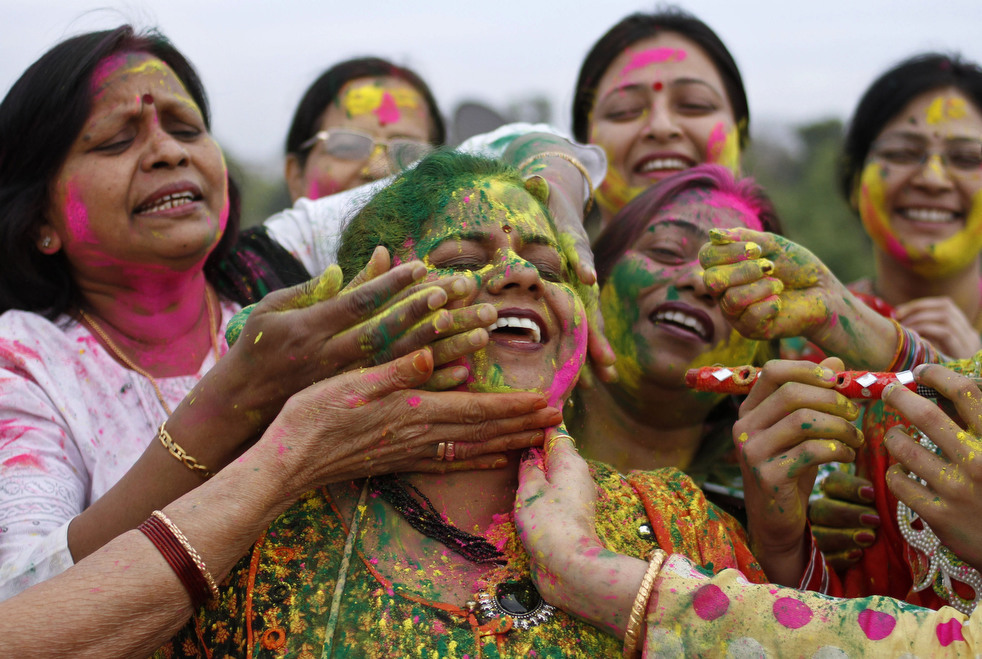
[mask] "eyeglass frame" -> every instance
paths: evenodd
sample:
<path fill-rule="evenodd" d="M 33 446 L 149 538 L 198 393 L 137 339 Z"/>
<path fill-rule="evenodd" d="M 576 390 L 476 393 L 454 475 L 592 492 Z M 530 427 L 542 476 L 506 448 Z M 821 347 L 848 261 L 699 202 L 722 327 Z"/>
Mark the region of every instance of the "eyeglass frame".
<path fill-rule="evenodd" d="M 961 176 L 982 172 L 982 139 L 976 139 L 968 137 L 949 138 L 944 140 L 944 147 L 940 149 L 929 149 L 928 138 L 918 135 L 889 135 L 873 142 L 870 148 L 868 157 L 894 167 L 909 169 L 922 169 L 932 158 L 937 157 L 942 165 L 950 175 Z M 920 142 L 920 144 L 901 145 L 897 144 L 897 148 L 913 147 L 922 151 L 917 158 L 909 162 L 902 162 L 883 155 L 883 143 L 892 140 L 903 140 Z M 970 167 L 964 167 L 952 162 L 950 155 L 952 146 L 960 144 L 973 144 L 979 148 L 978 161 Z"/>
<path fill-rule="evenodd" d="M 317 143 L 322 142 L 326 143 L 332 133 L 337 134 L 346 134 L 364 138 L 370 141 L 372 146 L 366 155 L 360 158 L 346 158 L 326 151 L 327 155 L 351 162 L 355 162 L 367 160 L 375 153 L 376 149 L 381 148 L 385 151 L 386 156 L 392 166 L 397 170 L 404 169 L 434 150 L 434 146 L 431 143 L 410 138 L 393 138 L 385 140 L 380 140 L 365 132 L 347 128 L 339 128 L 332 130 L 321 130 L 300 144 L 297 149 L 298 153 L 313 149 Z M 401 143 L 422 147 L 422 155 L 411 163 L 404 163 L 396 162 L 393 158 L 390 146 L 394 143 Z"/>

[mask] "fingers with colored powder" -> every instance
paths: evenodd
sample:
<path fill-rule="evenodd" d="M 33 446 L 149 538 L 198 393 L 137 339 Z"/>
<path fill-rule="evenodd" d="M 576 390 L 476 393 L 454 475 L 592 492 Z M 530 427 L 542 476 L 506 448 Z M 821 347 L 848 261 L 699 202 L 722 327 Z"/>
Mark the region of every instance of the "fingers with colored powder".
<path fill-rule="evenodd" d="M 887 485 L 896 496 L 929 525 L 938 538 L 960 558 L 977 569 L 982 568 L 982 532 L 964 520 L 978 518 L 982 513 L 982 438 L 982 395 L 976 385 L 967 378 L 937 365 L 926 365 L 914 370 L 917 383 L 932 387 L 952 402 L 957 416 L 953 418 L 932 402 L 898 386 L 889 387 L 884 393 L 883 400 L 902 414 L 923 434 L 913 438 L 900 427 L 890 428 L 883 444 L 897 462 L 887 473 Z M 912 479 L 907 472 L 917 476 Z"/>

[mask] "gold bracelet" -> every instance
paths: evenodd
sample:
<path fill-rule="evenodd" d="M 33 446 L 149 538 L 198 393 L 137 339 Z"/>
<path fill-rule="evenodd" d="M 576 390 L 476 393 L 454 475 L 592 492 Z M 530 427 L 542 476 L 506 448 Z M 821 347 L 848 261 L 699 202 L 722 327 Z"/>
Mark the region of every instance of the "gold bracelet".
<path fill-rule="evenodd" d="M 181 446 L 176 443 L 165 428 L 165 423 L 162 423 L 159 428 L 157 436 L 161 443 L 168 451 L 171 455 L 192 471 L 205 478 L 213 477 L 214 473 L 187 453 Z"/>
<path fill-rule="evenodd" d="M 581 174 L 584 178 L 588 186 L 588 198 L 584 206 L 584 214 L 588 213 L 592 209 L 594 198 L 594 186 L 590 175 L 586 168 L 581 162 L 571 155 L 560 151 L 545 151 L 533 155 L 527 158 L 518 165 L 517 169 L 521 172 L 529 165 L 537 160 L 547 157 L 556 157 L 565 160 L 574 166 Z"/>
<path fill-rule="evenodd" d="M 905 350 L 907 341 L 907 336 L 899 322 L 894 318 L 887 318 L 892 322 L 895 327 L 898 344 L 889 366 L 888 370 L 893 371 L 897 371 L 898 363 L 902 354 Z"/>
<path fill-rule="evenodd" d="M 217 598 L 219 594 L 217 585 L 201 557 L 189 542 L 187 538 L 177 526 L 161 511 L 155 510 L 151 514 L 165 524 L 188 554 L 201 573 L 213 598 Z"/>
<path fill-rule="evenodd" d="M 641 623 L 649 601 L 653 585 L 667 556 L 666 552 L 660 548 L 653 551 L 652 557 L 633 605 L 625 632 L 623 651 L 625 659 L 633 659 L 637 650 L 637 645 L 640 633 Z"/>

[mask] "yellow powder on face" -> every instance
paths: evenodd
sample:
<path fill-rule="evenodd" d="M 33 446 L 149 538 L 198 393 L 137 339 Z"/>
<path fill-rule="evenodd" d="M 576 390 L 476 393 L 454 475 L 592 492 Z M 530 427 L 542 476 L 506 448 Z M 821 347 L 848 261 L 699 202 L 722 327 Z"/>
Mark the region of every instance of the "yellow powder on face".
<path fill-rule="evenodd" d="M 391 89 L 372 83 L 350 89 L 343 98 L 343 107 L 349 115 L 356 116 L 373 112 L 381 106 L 386 94 L 390 96 L 397 106 L 401 108 L 414 109 L 418 107 L 418 94 L 409 89 Z"/>
<path fill-rule="evenodd" d="M 965 99 L 957 97 L 953 97 L 937 96 L 930 104 L 926 112 L 926 121 L 928 125 L 937 125 L 949 120 L 959 119 L 965 117 L 967 113 L 967 109 Z"/>

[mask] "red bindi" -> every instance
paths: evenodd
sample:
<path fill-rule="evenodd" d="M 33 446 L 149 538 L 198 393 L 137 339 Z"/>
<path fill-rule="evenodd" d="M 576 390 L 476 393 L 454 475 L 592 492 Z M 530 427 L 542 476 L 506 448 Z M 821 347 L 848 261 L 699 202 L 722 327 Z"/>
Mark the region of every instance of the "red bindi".
<path fill-rule="evenodd" d="M 152 105 L 154 101 L 153 96 L 148 93 L 143 95 L 142 100 L 143 103 L 148 105 Z"/>
<path fill-rule="evenodd" d="M 660 81 L 656 81 L 653 85 L 652 87 L 654 91 L 660 91 L 662 90 L 664 86 L 662 82 Z"/>
<path fill-rule="evenodd" d="M 502 229 L 504 233 L 510 233 L 512 230 L 512 228 L 508 225 L 507 224 L 502 226 Z"/>

